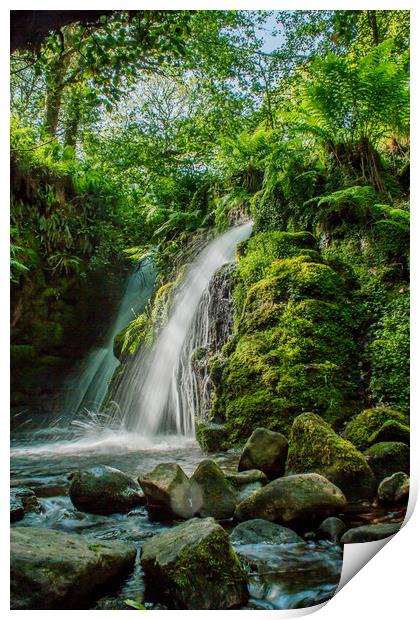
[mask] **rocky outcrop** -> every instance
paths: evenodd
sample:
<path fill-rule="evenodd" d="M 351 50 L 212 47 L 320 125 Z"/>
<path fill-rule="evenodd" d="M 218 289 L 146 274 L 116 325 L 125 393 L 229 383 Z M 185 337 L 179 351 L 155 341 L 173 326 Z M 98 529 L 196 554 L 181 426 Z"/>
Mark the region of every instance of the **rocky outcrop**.
<path fill-rule="evenodd" d="M 402 523 L 388 523 L 386 524 L 378 524 L 362 526 L 350 529 L 344 533 L 340 541 L 342 544 L 355 543 L 360 543 L 381 540 L 397 533 L 401 527 Z"/>
<path fill-rule="evenodd" d="M 190 481 L 180 466 L 172 462 L 159 464 L 154 470 L 149 473 L 139 477 L 139 482 L 144 492 L 147 502 L 148 507 L 161 509 L 166 515 L 178 516 L 184 518 L 190 518 L 193 514 L 193 510 L 191 502 L 191 492 Z"/>
<path fill-rule="evenodd" d="M 99 514 L 110 514 L 118 512 L 125 512 L 145 503 L 144 497 L 138 484 L 131 478 L 117 469 L 107 466 L 98 465 L 87 469 L 75 471 L 71 476 L 71 482 L 69 490 L 69 495 L 74 506 L 81 511 Z"/>
<path fill-rule="evenodd" d="M 230 535 L 230 542 L 235 545 L 264 544 L 289 544 L 304 543 L 304 540 L 292 530 L 286 527 L 261 519 L 253 519 L 239 524 L 234 529 Z"/>
<path fill-rule="evenodd" d="M 270 478 L 280 477 L 284 472 L 288 446 L 287 438 L 282 434 L 263 428 L 257 428 L 248 439 L 241 455 L 238 467 L 238 471 L 257 469 L 262 471 Z"/>
<path fill-rule="evenodd" d="M 408 429 L 407 422 L 407 418 L 405 414 L 387 407 L 378 407 L 364 410 L 353 418 L 347 425 L 344 433 L 344 437 L 356 446 L 360 450 L 364 450 L 374 443 L 381 441 L 401 441 L 401 432 L 406 433 Z M 384 439 L 381 439 L 381 434 L 385 434 Z M 394 431 L 395 435 L 391 435 L 392 431 Z"/>
<path fill-rule="evenodd" d="M 141 553 L 141 563 L 145 573 L 146 587 L 146 597 L 154 601 L 169 604 L 170 608 L 183 609 L 228 609 L 242 605 L 247 601 L 248 596 L 246 580 L 238 558 L 232 548 L 226 531 L 211 518 L 204 519 L 192 519 L 176 527 L 166 531 L 144 542 Z"/>
<path fill-rule="evenodd" d="M 339 487 L 349 499 L 372 497 L 376 490 L 375 478 L 364 455 L 355 448 L 353 444 L 345 440 L 335 433 L 329 424 L 318 415 L 311 413 L 304 413 L 297 417 L 293 423 L 289 440 L 289 448 L 286 466 L 287 473 L 296 473 L 315 472 L 324 476 Z"/>
<path fill-rule="evenodd" d="M 21 520 L 27 512 L 38 512 L 42 511 L 42 507 L 39 502 L 33 490 L 27 487 L 21 486 L 19 487 L 12 487 L 10 490 L 10 521 L 15 522 Z"/>
<path fill-rule="evenodd" d="M 408 501 L 410 482 L 409 476 L 403 472 L 398 472 L 382 480 L 378 488 L 378 498 L 379 502 L 384 504 L 399 503 L 403 503 Z"/>
<path fill-rule="evenodd" d="M 119 542 L 105 542 L 89 539 L 79 535 L 64 533 L 45 528 L 14 527 L 11 531 L 11 609 L 63 609 L 76 608 L 90 598 L 95 589 L 121 576 L 134 564 L 136 549 L 133 545 Z"/>
<path fill-rule="evenodd" d="M 305 521 L 327 516 L 343 509 L 347 502 L 345 497 L 341 490 L 321 475 L 315 473 L 291 475 L 273 481 L 238 504 L 234 515 L 240 522 L 256 518 L 287 523 L 301 520 Z"/>
<path fill-rule="evenodd" d="M 214 461 L 207 459 L 200 463 L 191 477 L 191 497 L 194 514 L 204 517 L 212 516 L 217 519 L 227 519 L 233 516 L 238 498 L 237 493 L 233 487 L 228 481 L 220 467 Z"/>
<path fill-rule="evenodd" d="M 378 484 L 386 477 L 396 472 L 400 472 L 409 473 L 410 461 L 410 453 L 409 448 L 406 444 L 399 442 L 382 442 L 373 445 L 364 452 L 366 458 L 376 477 Z"/>

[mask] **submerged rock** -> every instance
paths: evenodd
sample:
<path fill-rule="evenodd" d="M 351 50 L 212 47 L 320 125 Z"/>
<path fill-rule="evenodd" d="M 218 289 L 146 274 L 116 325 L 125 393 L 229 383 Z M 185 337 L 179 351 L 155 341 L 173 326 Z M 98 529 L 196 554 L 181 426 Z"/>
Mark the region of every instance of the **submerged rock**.
<path fill-rule="evenodd" d="M 364 452 L 365 457 L 374 473 L 378 483 L 388 476 L 396 472 L 400 472 L 409 473 L 410 459 L 410 453 L 409 448 L 406 444 L 399 442 L 382 442 L 373 445 Z"/>
<path fill-rule="evenodd" d="M 295 418 L 292 426 L 286 468 L 287 473 L 296 473 L 315 472 L 324 476 L 339 487 L 349 499 L 372 497 L 376 490 L 375 478 L 364 455 L 355 448 L 353 444 L 345 440 L 335 433 L 329 424 L 318 415 L 311 413 L 304 413 Z"/>
<path fill-rule="evenodd" d="M 285 464 L 287 455 L 288 445 L 287 439 L 283 434 L 269 430 L 265 428 L 257 428 L 248 439 L 241 455 L 238 467 L 238 471 L 257 469 L 262 471 L 270 478 L 280 477 L 284 472 Z"/>
<path fill-rule="evenodd" d="M 410 481 L 409 476 L 403 472 L 398 472 L 382 480 L 378 488 L 378 500 L 382 503 L 395 503 L 404 502 L 408 501 Z"/>
<path fill-rule="evenodd" d="M 246 579 L 240 563 L 230 544 L 227 532 L 211 518 L 201 519 L 196 518 L 155 536 L 144 543 L 141 553 L 141 563 L 145 573 L 146 589 L 146 597 L 158 602 L 168 603 L 173 609 L 228 609 L 240 606 L 247 602 L 248 595 Z"/>
<path fill-rule="evenodd" d="M 58 609 L 75 607 L 89 598 L 94 589 L 122 575 L 134 564 L 137 549 L 131 544 L 116 542 L 103 542 L 86 538 L 79 535 L 65 533 L 45 528 L 14 527 L 11 531 L 11 609 Z"/>
<path fill-rule="evenodd" d="M 179 465 L 172 462 L 159 464 L 149 473 L 139 477 L 139 482 L 143 490 L 147 500 L 147 505 L 154 508 L 162 508 L 167 514 L 187 518 L 191 517 L 193 513 L 191 502 L 191 493 L 190 480 Z"/>
<path fill-rule="evenodd" d="M 291 529 L 262 519 L 253 519 L 248 521 L 243 522 L 236 526 L 230 535 L 230 540 L 232 544 L 237 545 L 262 544 L 289 544 L 304 543 L 303 539 Z"/>
<path fill-rule="evenodd" d="M 70 498 L 73 504 L 78 510 L 98 514 L 110 514 L 118 512 L 125 512 L 145 503 L 145 499 L 138 484 L 134 480 L 124 473 L 111 467 L 99 465 L 83 470 L 78 470 L 72 474 L 69 492 Z"/>
<path fill-rule="evenodd" d="M 328 517 L 321 523 L 319 527 L 319 531 L 322 536 L 331 540 L 334 542 L 338 542 L 341 536 L 346 529 L 346 524 L 340 519 L 336 517 Z"/>
<path fill-rule="evenodd" d="M 391 422 L 397 423 L 399 429 L 401 426 L 406 427 L 407 419 L 405 414 L 387 407 L 378 407 L 376 408 L 366 409 L 354 417 L 347 425 L 344 433 L 344 437 L 356 446 L 360 450 L 364 450 L 374 443 L 381 440 L 375 438 L 375 433 L 384 432 L 388 427 L 388 433 L 392 428 L 397 429 L 393 426 L 389 427 L 385 426 Z M 400 437 L 393 437 L 392 440 L 400 441 Z"/>
<path fill-rule="evenodd" d="M 271 521 L 288 522 L 296 520 L 306 520 L 330 515 L 342 509 L 347 504 L 346 499 L 341 490 L 321 475 L 314 473 L 287 476 L 273 481 L 238 504 L 234 516 L 240 521 L 245 521 L 250 519 L 259 518 Z"/>
<path fill-rule="evenodd" d="M 350 529 L 341 537 L 341 544 L 354 543 L 360 543 L 381 540 L 398 532 L 401 527 L 402 523 L 387 523 L 385 524 L 377 524 L 362 526 Z"/>
<path fill-rule="evenodd" d="M 228 481 L 220 467 L 214 461 L 207 459 L 200 463 L 191 477 L 191 492 L 192 508 L 195 514 L 204 517 L 213 517 L 217 519 L 227 519 L 233 516 L 238 498 L 237 493 L 233 487 Z"/>
<path fill-rule="evenodd" d="M 10 521 L 15 522 L 22 519 L 27 512 L 40 512 L 42 508 L 33 490 L 27 487 L 22 486 L 20 487 L 12 487 L 10 490 Z"/>

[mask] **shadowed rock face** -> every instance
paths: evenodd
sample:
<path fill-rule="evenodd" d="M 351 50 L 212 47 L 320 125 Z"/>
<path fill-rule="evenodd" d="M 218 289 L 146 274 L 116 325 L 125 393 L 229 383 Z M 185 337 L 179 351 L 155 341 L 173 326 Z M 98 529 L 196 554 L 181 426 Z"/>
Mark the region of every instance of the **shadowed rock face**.
<path fill-rule="evenodd" d="M 145 542 L 141 552 L 141 563 L 145 572 L 147 592 L 152 600 L 169 603 L 171 608 L 184 609 L 227 609 L 245 604 L 248 598 L 246 579 L 240 563 L 230 544 L 227 532 L 211 518 L 204 519 L 192 519 Z"/>
<path fill-rule="evenodd" d="M 131 544 L 116 542 L 100 542 L 77 535 L 64 533 L 46 528 L 16 527 L 11 530 L 11 609 L 56 609 L 74 607 L 87 600 L 96 588 L 123 575 L 134 563 L 137 549 Z"/>
<path fill-rule="evenodd" d="M 175 463 L 160 463 L 155 469 L 149 473 L 139 477 L 139 482 L 145 494 L 148 506 L 154 508 L 160 508 L 170 516 L 179 516 L 185 518 L 191 517 L 193 513 L 191 502 L 191 494 L 190 481 L 180 466 Z"/>

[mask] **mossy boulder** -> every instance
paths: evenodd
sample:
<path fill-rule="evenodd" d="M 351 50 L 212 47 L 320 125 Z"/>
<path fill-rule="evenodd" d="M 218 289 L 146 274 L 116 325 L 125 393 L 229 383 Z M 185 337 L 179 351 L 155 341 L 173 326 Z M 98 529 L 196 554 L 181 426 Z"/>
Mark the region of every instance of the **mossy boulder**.
<path fill-rule="evenodd" d="M 46 528 L 22 527 L 12 527 L 11 532 L 11 609 L 79 609 L 88 603 L 95 590 L 111 581 L 115 586 L 115 580 L 123 576 L 134 564 L 137 549 L 131 544 L 119 542 L 108 542 L 93 540 L 83 536 L 65 533 Z"/>
<path fill-rule="evenodd" d="M 378 488 L 378 501 L 383 504 L 401 503 L 405 503 L 408 501 L 410 482 L 409 476 L 403 472 L 397 472 L 382 480 Z"/>
<path fill-rule="evenodd" d="M 238 466 L 238 471 L 244 471 L 254 469 L 262 471 L 270 478 L 280 477 L 284 472 L 288 448 L 288 442 L 286 437 L 280 433 L 271 431 L 265 428 L 256 428 L 247 441 L 241 455 Z"/>
<path fill-rule="evenodd" d="M 395 420 L 387 420 L 382 426 L 369 437 L 369 444 L 391 441 L 396 441 L 409 444 L 410 440 L 410 430 L 409 426 Z"/>
<path fill-rule="evenodd" d="M 397 533 L 401 527 L 402 523 L 383 523 L 379 524 L 374 524 L 352 528 L 346 531 L 341 538 L 340 542 L 344 544 L 361 543 L 381 540 Z"/>
<path fill-rule="evenodd" d="M 146 498 L 148 507 L 155 509 L 159 509 L 166 516 L 176 516 L 184 518 L 190 518 L 193 514 L 193 510 L 191 504 L 191 488 L 189 479 L 180 466 L 172 462 L 158 464 L 151 472 L 139 477 L 139 482 L 142 488 Z"/>
<path fill-rule="evenodd" d="M 375 442 L 375 434 L 379 432 L 383 426 L 390 422 L 395 422 L 405 427 L 407 424 L 406 414 L 387 407 L 378 407 L 376 408 L 366 409 L 354 417 L 345 428 L 344 437 L 356 446 L 360 450 L 364 450 Z"/>
<path fill-rule="evenodd" d="M 291 529 L 262 519 L 254 519 L 243 522 L 236 526 L 230 535 L 230 540 L 233 545 L 278 544 L 291 544 L 304 543 L 303 539 Z"/>
<path fill-rule="evenodd" d="M 191 501 L 193 513 L 203 517 L 213 517 L 217 519 L 228 519 L 233 516 L 238 498 L 237 492 L 226 478 L 219 465 L 210 459 L 206 459 L 199 464 L 190 479 L 191 485 Z"/>
<path fill-rule="evenodd" d="M 196 438 L 200 445 L 206 452 L 211 453 L 217 452 L 227 448 L 228 446 L 228 434 L 225 425 L 209 422 L 201 422 L 197 424 L 196 431 Z"/>
<path fill-rule="evenodd" d="M 364 454 L 369 464 L 375 475 L 378 484 L 386 477 L 394 473 L 399 472 L 409 473 L 410 461 L 410 451 L 408 446 L 401 442 L 382 442 L 373 445 L 366 450 Z"/>
<path fill-rule="evenodd" d="M 107 466 L 100 465 L 77 471 L 72 474 L 69 490 L 70 498 L 73 504 L 78 510 L 86 512 L 105 515 L 120 512 L 126 512 L 138 506 L 144 505 L 145 499 L 138 484 L 130 477 L 117 469 Z"/>
<path fill-rule="evenodd" d="M 156 602 L 162 602 L 176 609 L 231 609 L 245 604 L 248 598 L 246 578 L 238 558 L 232 549 L 227 532 L 211 518 L 201 519 L 195 518 L 155 536 L 144 543 L 141 552 L 141 564 L 145 573 L 146 589 L 146 598 Z"/>
<path fill-rule="evenodd" d="M 287 523 L 295 521 L 310 521 L 331 515 L 343 509 L 346 505 L 347 501 L 341 490 L 324 477 L 315 473 L 286 476 L 273 481 L 238 504 L 234 516 L 240 521 L 245 521 L 257 518 L 282 523 Z"/>
<path fill-rule="evenodd" d="M 286 470 L 288 474 L 315 472 L 324 476 L 339 487 L 345 494 L 348 499 L 359 499 L 373 496 L 376 490 L 375 479 L 364 455 L 355 448 L 353 444 L 336 434 L 328 423 L 323 420 L 320 416 L 312 413 L 304 413 L 297 417 L 293 423 L 289 440 L 289 450 L 287 459 Z"/>

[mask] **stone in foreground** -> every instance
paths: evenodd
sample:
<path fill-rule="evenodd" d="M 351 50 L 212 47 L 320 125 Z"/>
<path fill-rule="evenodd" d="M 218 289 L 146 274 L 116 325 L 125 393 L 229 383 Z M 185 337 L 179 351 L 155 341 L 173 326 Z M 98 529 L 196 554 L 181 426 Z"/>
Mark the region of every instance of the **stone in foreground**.
<path fill-rule="evenodd" d="M 78 510 L 91 513 L 106 515 L 121 512 L 126 512 L 145 503 L 144 497 L 138 484 L 126 474 L 112 467 L 99 465 L 83 470 L 79 470 L 73 473 L 69 490 L 70 498 L 73 504 Z"/>
<path fill-rule="evenodd" d="M 156 602 L 162 602 L 174 609 L 228 609 L 238 607 L 246 603 L 248 596 L 246 578 L 238 558 L 232 548 L 226 531 L 211 518 L 202 519 L 194 518 L 148 540 L 143 545 L 141 553 L 141 563 L 145 573 L 146 587 L 146 597 Z"/>
<path fill-rule="evenodd" d="M 238 504 L 234 515 L 239 521 L 243 521 L 258 518 L 276 522 L 287 523 L 292 521 L 309 520 L 316 518 L 328 516 L 343 509 L 347 502 L 345 497 L 341 490 L 323 476 L 315 473 L 306 473 L 287 476 L 273 481 L 266 486 Z"/>
<path fill-rule="evenodd" d="M 254 519 L 243 522 L 236 526 L 230 535 L 230 542 L 235 545 L 264 544 L 289 544 L 304 543 L 303 539 L 291 529 L 262 519 Z"/>
<path fill-rule="evenodd" d="M 378 488 L 378 499 L 380 503 L 402 503 L 408 501 L 410 481 L 409 476 L 403 472 L 398 472 L 384 479 L 380 484 Z"/>
<path fill-rule="evenodd" d="M 284 472 L 288 447 L 288 443 L 286 438 L 283 434 L 269 430 L 265 428 L 257 428 L 248 439 L 241 455 L 238 467 L 238 471 L 257 469 L 262 471 L 271 479 L 282 476 Z"/>
<path fill-rule="evenodd" d="M 33 490 L 24 486 L 12 487 L 10 490 L 10 521 L 15 522 L 22 519 L 27 512 L 40 512 L 42 509 Z"/>
<path fill-rule="evenodd" d="M 408 446 L 401 442 L 381 442 L 373 445 L 364 452 L 366 458 L 375 475 L 378 484 L 385 478 L 396 472 L 400 472 L 409 473 L 410 461 L 410 451 Z"/>
<path fill-rule="evenodd" d="M 71 609 L 87 602 L 95 589 L 122 576 L 133 566 L 137 549 L 131 544 L 116 542 L 103 542 L 86 538 L 80 535 L 64 533 L 46 528 L 14 527 L 11 531 L 11 609 Z"/>
<path fill-rule="evenodd" d="M 341 537 L 341 544 L 350 543 L 360 543 L 381 540 L 397 533 L 401 527 L 402 523 L 387 523 L 385 524 L 378 524 L 362 526 L 350 529 Z"/>
<path fill-rule="evenodd" d="M 376 490 L 375 478 L 371 469 L 362 453 L 357 450 L 353 444 L 336 434 L 330 425 L 319 416 L 313 413 L 304 413 L 295 418 L 292 426 L 286 467 L 287 473 L 295 473 L 315 472 L 324 476 L 342 490 L 348 499 L 355 499 L 372 497 Z"/>
<path fill-rule="evenodd" d="M 139 477 L 139 482 L 143 490 L 147 500 L 147 505 L 154 508 L 160 508 L 170 515 L 179 516 L 183 518 L 188 518 L 192 516 L 190 481 L 180 466 L 173 462 L 159 464 L 149 473 Z"/>
<path fill-rule="evenodd" d="M 238 498 L 237 493 L 233 487 L 228 481 L 220 467 L 213 460 L 207 459 L 200 463 L 191 477 L 191 493 L 192 509 L 194 513 L 202 517 L 213 517 L 217 519 L 228 519 L 233 516 Z"/>

